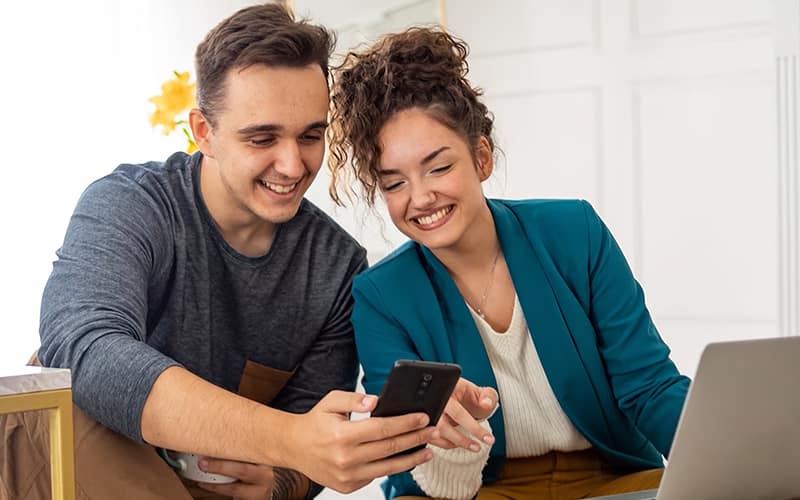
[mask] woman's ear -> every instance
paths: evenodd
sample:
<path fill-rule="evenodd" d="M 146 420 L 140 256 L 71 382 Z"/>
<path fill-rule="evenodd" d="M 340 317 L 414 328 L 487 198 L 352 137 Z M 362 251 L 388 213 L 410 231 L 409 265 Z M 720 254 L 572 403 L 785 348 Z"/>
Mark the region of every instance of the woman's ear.
<path fill-rule="evenodd" d="M 215 158 L 212 150 L 210 137 L 212 134 L 211 126 L 205 117 L 199 109 L 195 108 L 190 111 L 189 118 L 189 123 L 195 143 L 204 156 L 211 158 Z"/>
<path fill-rule="evenodd" d="M 488 140 L 485 136 L 480 136 L 477 142 L 475 150 L 475 154 L 480 182 L 482 182 L 489 178 L 493 171 L 494 165 L 494 160 L 492 148 Z"/>

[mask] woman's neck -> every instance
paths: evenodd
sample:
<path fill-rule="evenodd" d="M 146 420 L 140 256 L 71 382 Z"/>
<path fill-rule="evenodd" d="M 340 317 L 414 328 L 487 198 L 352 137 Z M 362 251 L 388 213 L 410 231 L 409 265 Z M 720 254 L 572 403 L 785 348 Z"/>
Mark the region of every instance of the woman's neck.
<path fill-rule="evenodd" d="M 448 248 L 431 249 L 432 253 L 439 259 L 456 281 L 461 277 L 468 277 L 477 272 L 486 272 L 487 267 L 496 257 L 500 246 L 496 231 L 495 224 L 487 205 L 484 214 L 473 224 L 469 228 L 456 244 Z"/>

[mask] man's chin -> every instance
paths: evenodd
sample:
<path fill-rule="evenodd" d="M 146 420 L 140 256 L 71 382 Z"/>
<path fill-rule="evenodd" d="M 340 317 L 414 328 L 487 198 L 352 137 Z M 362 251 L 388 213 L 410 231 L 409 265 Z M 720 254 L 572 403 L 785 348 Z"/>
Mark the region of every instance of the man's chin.
<path fill-rule="evenodd" d="M 293 219 L 297 214 L 299 210 L 299 203 L 292 208 L 286 207 L 280 210 L 271 210 L 259 214 L 259 216 L 262 220 L 276 225 L 285 223 Z"/>

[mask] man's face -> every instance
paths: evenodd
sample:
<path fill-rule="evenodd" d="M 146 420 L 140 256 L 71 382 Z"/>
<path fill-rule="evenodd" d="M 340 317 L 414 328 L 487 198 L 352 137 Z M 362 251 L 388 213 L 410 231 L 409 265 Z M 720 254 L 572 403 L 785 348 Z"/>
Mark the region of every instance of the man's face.
<path fill-rule="evenodd" d="M 295 215 L 304 195 L 320 168 L 324 153 L 324 132 L 327 125 L 328 91 L 325 78 L 318 64 L 295 68 L 256 66 L 231 70 L 226 79 L 225 96 L 216 113 L 216 126 L 212 127 L 206 122 L 198 127 L 193 123 L 195 135 L 205 135 L 197 143 L 204 155 L 201 182 L 203 196 L 212 215 L 224 234 L 234 231 L 264 230 L 271 235 L 275 225 L 289 220 Z"/>

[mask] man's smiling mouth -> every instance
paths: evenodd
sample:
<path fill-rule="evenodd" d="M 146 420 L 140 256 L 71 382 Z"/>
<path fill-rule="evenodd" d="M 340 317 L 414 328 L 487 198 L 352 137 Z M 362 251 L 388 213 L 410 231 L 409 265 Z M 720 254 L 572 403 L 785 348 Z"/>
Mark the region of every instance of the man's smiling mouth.
<path fill-rule="evenodd" d="M 277 184 L 262 180 L 259 180 L 259 183 L 263 186 L 272 191 L 279 194 L 287 194 L 292 192 L 296 187 L 298 183 L 296 182 L 292 184 L 288 185 Z"/>

